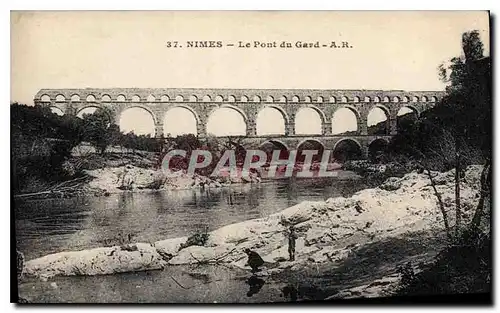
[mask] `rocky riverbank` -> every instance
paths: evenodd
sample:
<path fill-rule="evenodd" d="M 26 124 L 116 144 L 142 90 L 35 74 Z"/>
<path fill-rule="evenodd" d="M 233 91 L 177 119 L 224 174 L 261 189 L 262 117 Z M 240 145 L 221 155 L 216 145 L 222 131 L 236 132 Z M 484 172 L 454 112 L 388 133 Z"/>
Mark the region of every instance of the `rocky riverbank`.
<path fill-rule="evenodd" d="M 417 169 L 418 165 L 414 163 L 410 162 L 404 163 L 395 162 L 383 163 L 373 163 L 367 160 L 353 160 L 351 161 L 347 161 L 342 165 L 342 169 L 351 171 L 355 172 L 360 175 L 365 176 L 376 175 L 387 178 L 387 177 L 396 176 L 401 177 L 405 174 Z"/>
<path fill-rule="evenodd" d="M 126 190 L 130 191 L 149 190 L 176 190 L 196 188 L 217 188 L 237 183 L 258 183 L 262 180 L 257 175 L 252 173 L 247 177 L 230 177 L 229 174 L 216 177 L 209 177 L 196 174 L 190 175 L 185 172 L 187 171 L 182 171 L 178 177 L 169 178 L 160 170 L 156 170 L 149 168 L 145 168 L 131 165 L 116 167 L 108 167 L 92 170 L 87 170 L 86 173 L 93 178 L 87 185 L 91 190 L 112 192 L 118 192 Z"/>
<path fill-rule="evenodd" d="M 369 261 L 372 256 L 360 255 L 364 248 L 397 239 L 403 248 L 416 233 L 443 233 L 442 218 L 434 192 L 426 175 L 413 172 L 398 178 L 390 178 L 377 188 L 363 190 L 348 198 L 339 197 L 320 202 L 304 202 L 267 217 L 225 226 L 209 233 L 196 245 L 185 244 L 193 241 L 185 237 L 169 239 L 150 243 L 134 243 L 111 247 L 105 247 L 87 250 L 56 253 L 26 262 L 23 275 L 47 280 L 54 276 L 95 275 L 158 269 L 181 264 L 224 264 L 229 267 L 248 270 L 244 249 L 249 248 L 259 253 L 267 263 L 262 275 L 277 276 L 287 273 L 306 273 L 313 268 L 318 272 L 325 272 L 329 269 L 341 267 L 347 259 L 365 258 Z M 398 283 L 399 277 L 392 273 L 389 277 L 372 277 L 369 283 L 364 282 L 345 290 L 337 290 L 336 297 L 363 296 L 377 296 L 386 293 Z M 480 166 L 470 166 L 467 170 L 461 186 L 462 203 L 464 212 L 463 220 L 467 220 L 479 198 L 479 188 Z M 450 171 L 445 173 L 433 173 L 436 186 L 448 210 L 452 211 L 454 194 L 454 172 Z M 295 224 L 299 237 L 296 248 L 296 261 L 287 261 L 287 240 L 285 236 L 286 225 Z M 426 256 L 425 250 L 430 248 L 424 244 L 420 248 Z M 451 225 L 454 219 L 450 214 Z"/>
<path fill-rule="evenodd" d="M 231 177 L 228 172 L 222 171 L 216 176 L 209 177 L 196 174 L 187 174 L 186 170 L 181 170 L 179 176 L 169 178 L 158 166 L 158 154 L 145 151 L 134 151 L 120 147 L 109 147 L 105 155 L 100 155 L 95 152 L 93 147 L 86 145 L 80 145 L 72 151 L 72 158 L 65 163 L 65 170 L 70 177 L 78 171 L 88 178 L 78 191 L 99 196 L 117 192 L 130 191 L 136 192 L 143 191 L 172 190 L 178 190 L 198 188 L 217 188 L 240 183 L 258 183 L 262 180 L 257 174 L 253 173 L 243 178 L 239 169 L 237 177 Z"/>

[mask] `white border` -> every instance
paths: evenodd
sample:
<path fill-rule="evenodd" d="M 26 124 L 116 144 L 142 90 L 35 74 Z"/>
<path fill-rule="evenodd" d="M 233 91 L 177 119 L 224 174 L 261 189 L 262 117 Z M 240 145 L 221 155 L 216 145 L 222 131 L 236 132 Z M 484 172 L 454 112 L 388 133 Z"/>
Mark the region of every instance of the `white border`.
<path fill-rule="evenodd" d="M 8 1 L 2 1 L 1 18 L 1 35 L 5 43 L 10 36 L 10 10 L 253 10 L 257 9 L 264 10 L 485 10 L 489 9 L 494 14 L 499 14 L 498 7 L 500 0 L 448 1 L 422 0 L 408 2 L 399 1 L 353 0 L 324 2 L 316 0 L 272 2 L 268 0 L 234 1 L 212 0 L 213 1 L 202 0 L 190 1 L 186 0 L 165 4 L 165 1 L 144 1 L 123 0 L 119 1 L 89 0 L 81 1 L 29 0 L 12 2 Z M 2 199 L 10 199 L 10 159 L 5 148 L 10 148 L 9 139 L 10 111 L 7 105 L 10 101 L 10 44 L 5 44 L 1 48 L 2 56 L 1 70 L 2 75 L 1 94 L 4 103 L 2 107 L 1 140 L 0 144 L 4 149 L 2 156 L 2 178 L 1 185 Z M 13 305 L 9 305 L 10 295 L 9 258 L 5 257 L 6 251 L 2 260 L 2 306 L 9 311 L 17 309 Z M 3 224 L 1 228 L 4 241 L 3 247 L 10 246 L 10 213 L 10 207 L 6 202 L 1 213 L 5 216 L 1 220 Z M 447 308 L 443 307 L 436 308 L 426 307 L 420 308 L 405 307 L 404 310 L 412 309 L 440 312 L 463 309 L 456 307 Z M 240 309 L 232 307 L 197 307 L 189 309 L 215 310 L 222 309 L 229 310 Z M 315 309 L 325 310 L 346 311 L 349 307 L 324 307 Z M 500 120 L 500 108 L 494 102 L 496 121 Z M 271 308 L 276 311 L 287 311 L 294 308 L 289 306 Z M 126 309 L 137 312 L 144 311 L 144 307 L 135 307 Z M 272 307 L 254 307 L 253 310 L 266 311 Z M 97 311 L 104 311 L 105 307 L 85 307 Z M 495 274 L 494 283 L 498 284 L 498 271 L 495 266 Z M 495 131 L 495 145 L 499 145 L 498 139 L 500 135 Z M 175 309 L 172 307 L 158 307 L 153 310 Z M 495 220 L 495 225 L 499 225 L 498 218 L 499 214 L 494 214 Z M 498 286 L 494 286 L 495 295 L 498 295 Z M 377 307 L 376 310 L 386 310 L 388 307 Z M 495 184 L 495 192 L 500 188 L 500 184 Z M 300 307 L 309 311 L 314 307 Z M 498 79 L 493 89 L 498 88 Z M 396 310 L 401 310 L 400 306 L 392 308 Z M 497 50 L 491 44 L 493 52 Z M 495 165 L 495 174 L 499 174 Z M 495 244 L 495 253 L 499 248 Z M 498 260 L 496 253 L 493 260 Z M 124 307 L 115 307 L 116 310 Z M 495 39 L 497 34 L 493 32 Z"/>

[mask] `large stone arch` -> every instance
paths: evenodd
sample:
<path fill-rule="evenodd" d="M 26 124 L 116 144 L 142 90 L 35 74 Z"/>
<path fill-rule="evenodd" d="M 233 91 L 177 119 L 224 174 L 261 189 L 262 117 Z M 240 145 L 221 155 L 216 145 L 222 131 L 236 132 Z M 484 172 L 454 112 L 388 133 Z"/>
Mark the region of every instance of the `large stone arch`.
<path fill-rule="evenodd" d="M 303 150 L 316 150 L 319 152 L 313 156 L 313 161 L 317 161 L 318 162 L 322 160 L 323 154 L 326 148 L 324 144 L 324 143 L 317 139 L 313 138 L 305 138 L 297 144 L 296 149 L 297 151 L 297 155 L 296 160 L 299 162 L 303 162 L 305 161 L 305 157 L 302 153 Z M 308 142 L 310 146 L 308 148 L 307 146 Z"/>
<path fill-rule="evenodd" d="M 294 133 L 298 135 L 322 135 L 323 133 L 323 125 L 325 125 L 326 118 L 324 113 L 322 110 L 315 106 L 310 104 L 305 104 L 298 106 L 294 113 L 293 125 L 295 130 Z M 315 126 L 319 126 L 318 132 L 302 132 L 298 129 L 299 115 L 303 112 L 308 111 L 306 110 L 311 110 L 316 113 L 319 117 L 319 125 L 313 125 Z M 310 124 L 308 125 L 312 125 L 314 124 Z"/>
<path fill-rule="evenodd" d="M 258 110 L 255 115 L 255 135 L 260 136 L 278 135 L 282 135 L 286 134 L 286 128 L 289 122 L 289 117 L 285 110 L 279 106 L 271 104 L 266 104 L 261 106 L 260 106 Z M 270 126 L 268 122 L 264 124 L 262 113 L 267 110 L 271 110 L 275 112 L 280 115 L 281 119 L 280 121 L 272 120 L 272 126 L 278 126 L 280 129 L 282 126 L 282 132 L 263 132 L 262 129 Z M 279 125 L 276 124 L 279 123 Z"/>
<path fill-rule="evenodd" d="M 283 141 L 278 139 L 267 139 L 259 144 L 259 148 L 263 147 L 266 143 L 270 143 L 276 146 L 278 146 L 287 150 L 289 150 L 289 148 L 287 144 Z"/>
<path fill-rule="evenodd" d="M 76 117 L 77 116 L 80 115 L 81 112 L 87 109 L 91 108 L 95 108 L 97 110 L 103 110 L 104 108 L 98 104 L 96 103 L 90 103 L 92 104 L 85 105 L 77 108 L 75 112 Z M 110 117 L 111 119 L 111 116 Z"/>
<path fill-rule="evenodd" d="M 391 121 L 393 118 L 390 110 L 388 107 L 381 103 L 377 103 L 377 104 L 370 107 L 367 113 L 365 122 L 367 127 L 367 134 L 370 135 L 387 135 L 390 133 L 390 129 Z M 379 122 L 373 125 L 370 125 L 369 118 L 370 120 L 370 116 L 375 109 L 376 112 L 376 109 L 380 109 L 384 114 L 385 116 L 385 120 Z M 380 129 L 370 129 L 370 127 L 372 127 L 376 126 L 381 123 L 384 123 L 384 126 L 378 126 L 382 128 Z"/>
<path fill-rule="evenodd" d="M 307 157 L 303 153 L 304 150 L 315 150 L 318 152 L 312 156 L 312 162 L 315 163 L 323 161 L 323 154 L 325 153 L 326 147 L 324 143 L 319 140 L 315 138 L 305 138 L 298 143 L 296 148 L 297 150 L 297 155 L 295 159 L 297 163 L 305 163 Z"/>
<path fill-rule="evenodd" d="M 381 109 L 385 113 L 388 118 L 390 118 L 390 111 L 389 107 L 388 107 L 381 102 L 382 103 L 378 103 L 370 107 L 369 110 L 370 111 L 376 108 L 377 108 Z"/>
<path fill-rule="evenodd" d="M 192 107 L 186 104 L 182 104 L 178 103 L 180 104 L 175 104 L 173 105 L 168 107 L 163 113 L 163 118 L 171 109 L 178 108 L 183 108 L 191 112 L 194 116 L 196 120 L 197 124 L 200 123 L 200 118 L 198 113 L 195 108 Z"/>
<path fill-rule="evenodd" d="M 193 129 L 192 132 L 185 133 L 183 132 L 177 132 L 176 135 L 186 134 L 190 133 L 191 134 L 198 135 L 199 128 L 200 122 L 200 118 L 197 113 L 195 109 L 188 105 L 182 104 L 175 104 L 171 106 L 165 111 L 162 111 L 161 121 L 160 121 L 163 135 L 167 136 L 167 134 L 173 135 L 174 133 L 169 129 L 168 129 L 170 125 L 167 120 L 169 119 L 169 114 L 171 114 L 173 110 L 182 109 L 190 114 L 194 121 Z M 181 116 L 181 120 L 176 121 L 176 126 L 184 126 L 192 121 L 183 120 Z"/>
<path fill-rule="evenodd" d="M 321 120 L 322 125 L 323 124 L 327 121 L 327 118 L 325 112 L 320 108 L 310 103 L 302 103 L 297 109 L 295 113 L 295 116 L 301 109 L 308 108 L 315 110 L 319 115 Z"/>
<path fill-rule="evenodd" d="M 357 139 L 348 137 L 342 137 L 336 142 L 335 143 L 332 150 L 338 149 L 336 148 L 342 143 L 340 142 L 347 141 L 351 141 L 357 145 L 362 152 L 362 145 Z"/>
<path fill-rule="evenodd" d="M 324 143 L 317 139 L 312 137 L 310 137 L 302 140 L 297 144 L 296 149 L 299 150 L 299 148 L 303 145 L 308 142 L 313 142 L 317 143 L 323 147 L 324 150 L 326 148 L 324 144 Z"/>
<path fill-rule="evenodd" d="M 363 147 L 358 140 L 353 138 L 345 137 L 337 141 L 334 146 L 332 150 L 332 156 L 336 161 L 340 162 L 344 162 L 347 160 L 356 159 L 360 159 L 364 158 Z"/>
<path fill-rule="evenodd" d="M 339 110 L 346 109 L 353 113 L 356 119 L 356 127 L 355 134 L 359 133 L 362 126 L 363 120 L 362 120 L 360 112 L 354 106 L 350 105 L 343 105 L 339 107 L 333 112 L 331 119 L 331 123 L 332 133 L 333 133 L 334 124 L 337 122 L 334 117 L 335 117 L 335 115 Z"/>
<path fill-rule="evenodd" d="M 206 121 L 204 125 L 203 124 L 206 134 L 210 134 L 209 126 L 211 126 L 211 122 L 214 115 L 218 110 L 225 109 L 229 109 L 238 113 L 241 118 L 242 116 L 242 118 L 244 125 L 244 130 L 243 134 L 231 134 L 225 135 L 221 134 L 216 136 L 234 136 L 232 135 L 241 136 L 246 136 L 249 128 L 249 120 L 245 112 L 240 108 L 236 106 L 229 104 L 222 104 L 219 106 L 217 106 L 211 109 L 206 116 Z"/>
<path fill-rule="evenodd" d="M 133 131 L 136 135 L 145 134 L 149 134 L 152 136 L 157 136 L 158 134 L 157 129 L 156 129 L 159 122 L 159 118 L 156 115 L 148 106 L 136 103 L 132 103 L 132 104 L 124 106 L 120 110 L 116 112 L 115 122 L 119 127 L 122 132 L 125 130 L 125 126 L 130 126 L 128 125 L 123 125 L 123 120 L 126 116 L 123 115 L 128 111 L 132 109 L 139 109 L 147 113 L 147 114 L 150 118 L 151 123 L 148 124 L 151 126 L 150 132 L 146 133 L 137 132 L 137 128 L 132 129 L 128 129 L 128 131 Z M 144 128 L 149 125 L 140 125 Z M 131 125 L 133 123 L 130 121 Z"/>
<path fill-rule="evenodd" d="M 160 122 L 159 119 L 149 106 L 137 103 L 133 103 L 122 107 L 117 113 L 117 114 L 118 121 L 123 112 L 129 109 L 134 108 L 139 108 L 144 110 L 148 112 L 151 116 L 155 125 L 156 125 Z"/>
<path fill-rule="evenodd" d="M 267 159 L 266 163 L 269 164 L 269 162 L 271 162 L 274 151 L 279 151 L 279 159 L 286 159 L 289 157 L 290 151 L 289 146 L 284 142 L 278 139 L 267 139 L 260 144 L 259 147 L 260 150 L 265 152 L 267 157 Z M 264 146 L 269 145 L 268 149 Z"/>
<path fill-rule="evenodd" d="M 219 109 L 228 108 L 232 109 L 238 112 L 243 118 L 246 125 L 248 126 L 248 118 L 246 114 L 243 109 L 242 109 L 237 106 L 225 103 L 218 106 L 214 107 L 209 111 L 207 115 L 207 119 L 216 111 Z"/>
<path fill-rule="evenodd" d="M 87 109 L 93 108 L 96 109 L 92 112 L 84 113 L 85 114 L 93 114 L 97 112 L 97 111 L 101 111 L 105 113 L 108 119 L 108 122 L 112 124 L 117 124 L 118 126 L 119 120 L 113 111 L 102 106 L 97 103 L 90 103 L 79 107 L 74 111 L 73 111 L 76 117 L 83 118 L 83 111 Z"/>
<path fill-rule="evenodd" d="M 404 105 L 399 107 L 395 114 L 394 119 L 395 129 L 395 133 L 403 129 L 407 129 L 411 128 L 413 124 L 417 121 L 420 115 L 418 110 L 416 106 L 412 105 Z M 407 111 L 406 113 L 403 111 Z"/>
<path fill-rule="evenodd" d="M 258 109 L 257 114 L 264 109 L 269 108 L 275 109 L 279 111 L 282 115 L 285 122 L 286 123 L 288 123 L 290 121 L 290 117 L 289 116 L 284 108 L 276 104 L 267 103 L 263 103 Z"/>
<path fill-rule="evenodd" d="M 407 108 L 411 110 L 419 117 L 421 113 L 421 109 L 417 106 L 413 104 L 409 103 L 401 103 L 403 104 L 399 106 L 398 109 L 397 113 L 399 113 L 400 110 L 404 108 Z"/>

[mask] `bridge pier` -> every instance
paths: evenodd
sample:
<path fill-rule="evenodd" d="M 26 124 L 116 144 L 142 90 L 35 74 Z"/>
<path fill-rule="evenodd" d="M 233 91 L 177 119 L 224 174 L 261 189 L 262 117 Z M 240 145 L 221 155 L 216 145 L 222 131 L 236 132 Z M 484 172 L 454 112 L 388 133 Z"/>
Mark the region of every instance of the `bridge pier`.
<path fill-rule="evenodd" d="M 327 136 L 331 135 L 332 133 L 332 121 L 328 119 L 327 120 L 322 122 L 322 135 Z"/>
<path fill-rule="evenodd" d="M 205 138 L 208 134 L 207 133 L 206 126 L 208 121 L 208 117 L 210 109 L 207 106 L 203 105 L 197 113 L 198 114 L 196 120 L 196 128 L 197 136 Z"/>
<path fill-rule="evenodd" d="M 247 120 L 246 131 L 246 136 L 252 137 L 257 135 L 256 130 L 256 121 L 254 120 L 249 120 L 248 122 Z"/>
<path fill-rule="evenodd" d="M 368 135 L 368 129 L 366 119 L 363 121 L 361 121 L 360 125 L 359 123 L 359 127 L 358 131 L 360 135 Z"/>
<path fill-rule="evenodd" d="M 397 122 L 399 109 L 397 107 L 395 108 L 390 107 L 389 121 L 389 129 L 388 134 L 392 135 L 396 135 L 397 133 Z"/>
<path fill-rule="evenodd" d="M 285 123 L 285 136 L 291 136 L 295 135 L 295 125 L 294 121 L 289 121 Z"/>
<path fill-rule="evenodd" d="M 368 159 L 369 153 L 369 145 L 365 144 L 363 144 L 360 146 L 361 152 L 361 158 L 365 160 Z"/>
<path fill-rule="evenodd" d="M 157 123 L 159 124 L 155 124 L 155 138 L 160 138 L 164 136 L 164 127 L 163 123 Z"/>
<path fill-rule="evenodd" d="M 364 107 L 363 108 L 359 113 L 358 128 L 358 133 L 361 135 L 368 135 L 368 116 L 370 108 Z"/>
<path fill-rule="evenodd" d="M 397 133 L 397 119 L 395 118 L 391 118 L 389 122 L 389 132 L 387 132 L 391 135 L 396 135 Z"/>
<path fill-rule="evenodd" d="M 202 123 L 198 123 L 197 126 L 197 136 L 200 137 L 207 137 L 206 126 L 201 124 Z"/>

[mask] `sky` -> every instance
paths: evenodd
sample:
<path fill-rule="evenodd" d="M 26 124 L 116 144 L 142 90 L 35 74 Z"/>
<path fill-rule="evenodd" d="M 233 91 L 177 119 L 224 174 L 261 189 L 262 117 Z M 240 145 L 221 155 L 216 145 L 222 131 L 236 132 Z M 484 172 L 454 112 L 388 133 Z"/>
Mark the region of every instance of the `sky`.
<path fill-rule="evenodd" d="M 461 36 L 464 31 L 479 29 L 486 51 L 489 55 L 488 13 L 477 11 L 402 11 L 384 12 L 352 11 L 336 12 L 332 11 L 286 12 L 282 11 L 240 12 L 149 12 L 47 11 L 43 12 L 12 12 L 11 17 L 11 100 L 32 105 L 34 93 L 43 88 L 127 87 L 192 88 L 287 88 L 444 90 L 444 85 L 437 76 L 438 65 L 461 53 Z M 230 48 L 210 49 L 167 48 L 167 41 L 178 41 L 181 45 L 188 40 L 218 40 L 231 43 L 260 41 L 265 42 L 335 42 L 347 41 L 352 49 L 326 49 Z M 243 130 L 241 121 L 234 111 L 215 112 L 206 128 L 213 133 L 238 133 Z M 195 131 L 192 115 L 184 110 L 178 109 L 165 115 L 165 133 L 178 133 Z M 121 116 L 120 127 L 125 131 L 148 132 L 153 129 L 147 113 L 138 109 L 132 109 Z M 257 123 L 258 133 L 273 133 L 284 131 L 276 111 L 268 110 L 261 113 Z M 314 112 L 304 111 L 296 125 L 297 132 L 317 132 Z M 332 130 L 356 128 L 347 112 L 332 125 Z M 372 115 L 371 124 L 385 117 L 380 113 Z"/>

